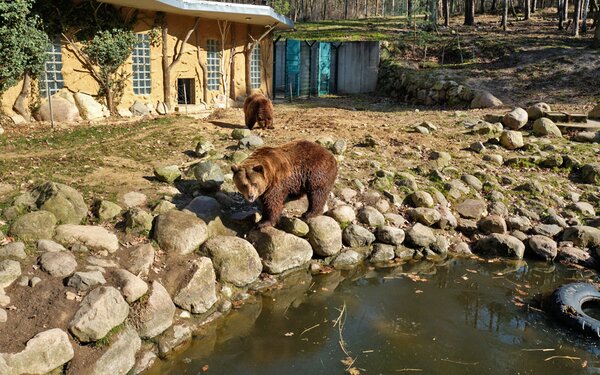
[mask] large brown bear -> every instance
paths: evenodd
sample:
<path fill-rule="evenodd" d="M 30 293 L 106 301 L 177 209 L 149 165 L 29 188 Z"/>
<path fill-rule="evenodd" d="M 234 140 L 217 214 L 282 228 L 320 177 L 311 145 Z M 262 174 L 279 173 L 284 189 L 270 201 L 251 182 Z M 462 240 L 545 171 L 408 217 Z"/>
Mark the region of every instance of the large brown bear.
<path fill-rule="evenodd" d="M 269 98 L 259 93 L 255 93 L 245 99 L 244 106 L 245 124 L 251 131 L 258 121 L 258 126 L 267 129 L 273 129 L 273 105 Z"/>
<path fill-rule="evenodd" d="M 257 150 L 240 164 L 230 167 L 234 173 L 234 182 L 238 189 L 248 201 L 253 202 L 260 197 L 263 207 L 263 216 L 258 225 L 260 227 L 275 226 L 279 221 L 286 198 L 296 199 L 306 194 L 310 205 L 302 217 L 308 218 L 321 215 L 326 201 L 337 176 L 337 163 L 333 155 L 325 148 L 315 143 L 303 140 L 286 143 L 280 147 L 264 147 Z"/>

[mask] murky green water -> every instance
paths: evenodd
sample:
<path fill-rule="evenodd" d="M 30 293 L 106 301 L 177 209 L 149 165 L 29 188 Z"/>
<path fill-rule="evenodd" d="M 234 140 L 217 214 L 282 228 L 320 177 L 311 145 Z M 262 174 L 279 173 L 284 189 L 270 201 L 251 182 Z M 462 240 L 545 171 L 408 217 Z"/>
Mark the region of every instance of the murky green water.
<path fill-rule="evenodd" d="M 169 360 L 154 367 L 150 374 L 261 374 L 344 374 L 346 367 L 340 361 L 347 357 L 340 345 L 340 329 L 334 324 L 345 304 L 342 335 L 347 350 L 355 361 L 353 365 L 363 374 L 600 374 L 600 341 L 587 339 L 559 325 L 536 308 L 539 293 L 549 293 L 559 285 L 574 279 L 598 279 L 595 272 L 535 262 L 507 263 L 486 263 L 462 259 L 439 264 L 421 263 L 383 270 L 363 270 L 343 274 L 337 271 L 313 278 L 303 273 L 296 273 L 284 286 L 230 314 L 228 318 L 210 327 L 206 336 L 195 340 L 189 347 Z"/>

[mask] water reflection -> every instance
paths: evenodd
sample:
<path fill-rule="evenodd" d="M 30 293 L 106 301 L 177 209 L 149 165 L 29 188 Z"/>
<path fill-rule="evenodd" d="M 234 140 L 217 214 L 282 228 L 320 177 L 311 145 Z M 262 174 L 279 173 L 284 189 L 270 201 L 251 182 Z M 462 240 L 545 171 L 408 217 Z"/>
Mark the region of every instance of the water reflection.
<path fill-rule="evenodd" d="M 282 286 L 269 291 L 231 314 L 174 359 L 153 369 L 150 374 L 198 374 L 207 363 L 212 374 L 343 374 L 345 367 L 340 361 L 346 357 L 339 344 L 339 330 L 332 324 L 340 316 L 340 308 L 345 304 L 347 313 L 343 334 L 348 349 L 356 360 L 354 366 L 369 374 L 421 373 L 432 374 L 533 374 L 547 373 L 592 374 L 600 373 L 600 352 L 596 342 L 578 335 L 557 325 L 540 310 L 540 295 L 547 294 L 559 285 L 571 279 L 598 279 L 595 273 L 575 268 L 536 262 L 483 261 L 456 259 L 440 263 L 421 262 L 383 269 L 363 268 L 351 271 L 337 271 L 314 277 L 303 271 L 290 275 Z"/>

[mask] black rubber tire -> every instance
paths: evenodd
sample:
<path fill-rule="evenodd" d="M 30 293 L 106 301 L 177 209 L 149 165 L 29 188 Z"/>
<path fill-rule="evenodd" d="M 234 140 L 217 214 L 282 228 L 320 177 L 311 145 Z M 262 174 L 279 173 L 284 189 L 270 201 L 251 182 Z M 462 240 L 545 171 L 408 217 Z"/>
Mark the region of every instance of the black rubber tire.
<path fill-rule="evenodd" d="M 596 338 L 600 338 L 600 321 L 595 319 L 583 312 L 582 305 L 585 303 L 593 300 L 600 302 L 600 293 L 594 285 L 587 283 L 578 282 L 563 285 L 554 291 L 551 297 L 549 309 L 551 313 L 564 323 L 588 335 Z"/>

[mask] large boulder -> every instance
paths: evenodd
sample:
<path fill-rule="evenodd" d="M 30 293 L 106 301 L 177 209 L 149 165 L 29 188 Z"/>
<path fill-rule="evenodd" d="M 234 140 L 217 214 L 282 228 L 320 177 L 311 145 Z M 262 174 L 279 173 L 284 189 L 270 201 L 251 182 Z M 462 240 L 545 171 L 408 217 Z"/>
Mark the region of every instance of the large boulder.
<path fill-rule="evenodd" d="M 345 246 L 352 247 L 361 247 L 368 246 L 375 241 L 375 235 L 365 228 L 359 225 L 355 224 L 351 224 L 343 230 L 342 237 L 343 242 Z"/>
<path fill-rule="evenodd" d="M 589 226 L 575 226 L 564 229 L 562 236 L 562 241 L 568 241 L 572 242 L 575 246 L 586 247 L 595 247 L 600 246 L 600 229 Z"/>
<path fill-rule="evenodd" d="M 74 351 L 71 343 L 68 334 L 59 328 L 56 328 L 41 332 L 28 341 L 24 350 L 17 353 L 0 353 L 0 373 L 5 374 L 43 374 L 50 373 L 71 360 L 74 356 Z"/>
<path fill-rule="evenodd" d="M 81 119 L 78 108 L 75 104 L 64 98 L 55 96 L 51 97 L 52 105 L 52 115 L 50 109 L 50 105 L 47 99 L 43 99 L 38 113 L 40 121 L 51 121 L 52 118 L 56 122 L 73 122 L 80 121 Z"/>
<path fill-rule="evenodd" d="M 114 252 L 119 249 L 119 242 L 117 236 L 101 226 L 65 224 L 57 227 L 54 239 L 58 242 L 67 247 L 71 247 L 75 245 L 83 245 L 90 250 Z"/>
<path fill-rule="evenodd" d="M 524 254 L 525 246 L 520 240 L 510 235 L 494 233 L 481 239 L 476 243 L 474 248 L 475 252 L 486 255 L 501 256 L 518 259 L 522 259 Z"/>
<path fill-rule="evenodd" d="M 232 236 L 217 236 L 207 241 L 203 246 L 203 251 L 208 253 L 213 262 L 216 271 L 219 278 L 222 282 L 230 283 L 236 286 L 244 286 L 251 283 L 257 279 L 262 270 L 262 264 L 259 256 L 255 248 L 247 241 L 241 238 Z"/>
<path fill-rule="evenodd" d="M 129 306 L 123 298 L 118 290 L 112 287 L 98 287 L 90 292 L 82 301 L 79 309 L 76 313 L 70 324 L 69 329 L 78 340 L 82 342 L 89 342 L 98 340 L 104 337 L 110 330 L 124 322 L 129 313 Z"/>
<path fill-rule="evenodd" d="M 560 130 L 553 121 L 547 118 L 542 117 L 534 121 L 533 126 L 533 134 L 537 136 L 547 136 L 561 138 L 562 134 Z"/>
<path fill-rule="evenodd" d="M 53 237 L 57 221 L 57 220 L 54 214 L 48 211 L 41 210 L 39 211 L 29 212 L 17 218 L 12 224 L 10 228 L 9 234 L 24 241 L 35 241 L 41 239 L 50 239 Z"/>
<path fill-rule="evenodd" d="M 490 108 L 499 106 L 503 105 L 502 101 L 490 93 L 486 91 L 480 91 L 475 93 L 475 95 L 470 104 L 470 107 L 474 109 L 481 108 Z"/>
<path fill-rule="evenodd" d="M 103 118 L 103 109 L 102 105 L 95 100 L 92 96 L 79 92 L 74 94 L 74 98 L 80 114 L 83 119 L 88 120 L 94 120 Z"/>
<path fill-rule="evenodd" d="M 75 272 L 69 279 L 66 286 L 74 287 L 79 292 L 83 292 L 88 290 L 96 286 L 106 284 L 106 281 L 101 271 L 94 270 L 92 271 L 85 271 Z"/>
<path fill-rule="evenodd" d="M 342 247 L 342 231 L 338 223 L 333 218 L 326 216 L 318 216 L 309 219 L 307 223 L 309 227 L 308 239 L 315 253 L 321 256 L 330 256 L 339 253 Z"/>
<path fill-rule="evenodd" d="M 128 303 L 133 303 L 144 295 L 145 295 L 148 290 L 148 285 L 142 279 L 126 270 L 122 269 L 118 269 L 113 272 L 113 274 L 115 281 L 115 285 L 118 287 Z"/>
<path fill-rule="evenodd" d="M 9 260 L 5 260 L 0 262 L 0 290 L 4 289 L 13 283 L 21 274 L 21 269 L 19 261 Z"/>
<path fill-rule="evenodd" d="M 77 263 L 74 256 L 69 252 L 60 251 L 62 252 L 47 252 L 41 255 L 39 262 L 42 269 L 52 276 L 57 277 L 65 277 L 71 275 L 75 270 L 77 266 Z"/>
<path fill-rule="evenodd" d="M 198 196 L 191 201 L 185 208 L 185 210 L 193 212 L 194 214 L 205 222 L 207 226 L 208 237 L 211 238 L 218 235 L 236 235 L 233 231 L 225 227 L 221 218 L 221 204 L 215 198 L 207 196 Z"/>
<path fill-rule="evenodd" d="M 357 217 L 360 222 L 369 226 L 373 227 L 377 227 L 385 224 L 385 217 L 376 208 L 369 206 L 364 206 L 358 213 Z"/>
<path fill-rule="evenodd" d="M 582 166 L 580 170 L 581 179 L 585 183 L 592 184 L 600 186 L 600 163 L 590 163 Z"/>
<path fill-rule="evenodd" d="M 148 298 L 144 303 L 136 304 L 134 313 L 131 315 L 135 317 L 133 320 L 137 330 L 141 338 L 148 339 L 152 338 L 162 333 L 173 324 L 173 320 L 176 308 L 169 294 L 163 286 L 155 280 L 152 284 L 152 290 Z"/>
<path fill-rule="evenodd" d="M 272 274 L 278 274 L 293 268 L 299 267 L 308 263 L 313 256 L 313 250 L 308 241 L 291 234 L 281 231 L 272 227 L 268 227 L 261 230 L 252 232 L 250 238 L 262 260 L 264 270 Z"/>
<path fill-rule="evenodd" d="M 548 104 L 541 102 L 532 105 L 527 108 L 527 114 L 530 121 L 534 121 L 538 119 L 543 117 L 543 116 L 546 112 L 550 112 L 551 110 L 550 106 Z"/>
<path fill-rule="evenodd" d="M 383 227 L 378 227 L 375 233 L 377 240 L 385 244 L 389 244 L 391 245 L 398 246 L 402 244 L 405 238 L 405 233 L 402 229 L 389 226 L 381 226 Z"/>
<path fill-rule="evenodd" d="M 127 258 L 126 267 L 132 274 L 139 276 L 144 276 L 148 275 L 150 268 L 154 262 L 155 252 L 154 248 L 151 243 L 146 243 L 133 248 L 129 251 Z"/>
<path fill-rule="evenodd" d="M 588 114 L 588 118 L 591 119 L 600 119 L 600 104 L 597 104 Z"/>
<path fill-rule="evenodd" d="M 558 251 L 556 242 L 550 238 L 545 236 L 539 235 L 535 235 L 530 237 L 528 241 L 529 249 L 538 257 L 544 260 L 551 261 L 557 256 Z"/>
<path fill-rule="evenodd" d="M 528 116 L 527 111 L 519 107 L 518 107 L 504 115 L 502 122 L 504 126 L 508 128 L 513 130 L 517 130 L 521 128 L 527 124 L 528 120 Z"/>
<path fill-rule="evenodd" d="M 485 201 L 481 200 L 473 199 L 467 199 L 462 202 L 455 207 L 457 211 L 461 217 L 472 219 L 476 219 L 477 220 L 485 216 L 486 212 L 486 205 Z"/>
<path fill-rule="evenodd" d="M 161 249 L 167 252 L 182 255 L 188 254 L 195 250 L 207 240 L 208 236 L 208 231 L 205 222 L 197 217 L 194 213 L 187 211 L 183 211 L 171 210 L 157 217 L 154 229 L 154 237 Z"/>
<path fill-rule="evenodd" d="M 436 241 L 436 237 L 431 229 L 419 223 L 417 223 L 410 228 L 405 231 L 406 238 L 405 243 L 413 247 L 420 248 L 427 248 L 432 245 Z"/>
<path fill-rule="evenodd" d="M 140 102 L 136 100 L 133 104 L 129 109 L 129 110 L 133 115 L 134 116 L 145 116 L 150 115 L 150 111 L 147 107 L 147 106 Z"/>
<path fill-rule="evenodd" d="M 141 340 L 136 331 L 130 327 L 126 327 L 123 331 L 119 333 L 115 340 L 111 343 L 109 347 L 95 363 L 92 372 L 93 375 L 105 375 L 128 374 L 135 364 L 136 358 L 136 353 L 141 349 Z"/>
<path fill-rule="evenodd" d="M 198 164 L 194 167 L 193 172 L 198 182 L 201 189 L 208 191 L 214 191 L 218 190 L 224 181 L 224 175 L 219 165 L 211 161 L 206 161 Z"/>
<path fill-rule="evenodd" d="M 212 261 L 206 257 L 201 257 L 191 263 L 191 267 L 183 282 L 174 298 L 175 304 L 183 309 L 197 314 L 206 312 L 217 302 L 216 287 L 216 278 Z"/>
<path fill-rule="evenodd" d="M 502 132 L 500 139 L 500 143 L 505 149 L 512 150 L 520 148 L 524 146 L 524 142 L 522 134 L 519 131 L 507 130 Z"/>
<path fill-rule="evenodd" d="M 181 177 L 181 172 L 177 165 L 169 165 L 165 166 L 158 166 L 154 167 L 153 171 L 156 178 L 160 181 L 168 183 L 172 183 L 176 180 Z"/>
<path fill-rule="evenodd" d="M 53 213 L 60 224 L 79 224 L 87 215 L 88 209 L 82 195 L 76 190 L 66 185 L 52 182 L 48 182 L 36 187 L 33 191 L 33 196 L 36 197 L 36 204 L 39 209 L 49 211 Z"/>

